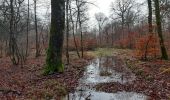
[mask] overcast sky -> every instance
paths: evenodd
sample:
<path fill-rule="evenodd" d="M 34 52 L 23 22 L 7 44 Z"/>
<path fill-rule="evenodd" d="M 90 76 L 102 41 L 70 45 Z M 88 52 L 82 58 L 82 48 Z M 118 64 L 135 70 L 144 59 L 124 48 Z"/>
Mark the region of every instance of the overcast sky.
<path fill-rule="evenodd" d="M 117 0 L 87 0 L 95 4 L 97 6 L 91 5 L 89 6 L 89 10 L 90 22 L 93 22 L 94 22 L 95 18 L 95 13 L 101 12 L 104 13 L 108 18 L 110 16 L 111 10 L 111 5 L 112 1 L 113 3 Z M 145 2 L 147 0 L 135 0 L 136 2 L 141 3 Z M 142 9 L 145 13 L 146 11 L 146 7 L 143 7 Z M 94 25 L 93 23 L 91 24 Z"/>
<path fill-rule="evenodd" d="M 96 12 L 101 12 L 105 13 L 106 16 L 109 16 L 110 12 L 110 8 L 112 1 L 113 3 L 117 0 L 87 0 L 93 3 L 98 6 L 99 7 L 97 7 L 93 5 L 90 6 L 89 12 L 91 15 L 89 16 L 93 16 Z M 135 0 L 136 2 L 141 3 L 145 2 L 147 0 Z"/>
<path fill-rule="evenodd" d="M 90 8 L 89 8 L 89 14 L 90 14 L 90 16 L 92 16 L 93 17 L 95 13 L 97 13 L 97 12 L 102 12 L 105 13 L 106 15 L 109 16 L 110 6 L 111 5 L 111 2 L 114 2 L 115 0 L 88 0 L 94 3 L 96 6 L 93 5 L 90 5 Z M 98 6 L 96 7 L 96 6 Z"/>
<path fill-rule="evenodd" d="M 90 22 L 95 22 L 95 13 L 102 12 L 107 16 L 109 16 L 110 10 L 111 1 L 112 2 L 114 2 L 114 0 L 88 0 L 91 2 L 95 4 L 96 5 L 89 5 L 89 10 Z M 92 23 L 90 24 L 93 25 L 92 27 L 96 24 Z"/>
<path fill-rule="evenodd" d="M 94 13 L 103 12 L 108 18 L 110 14 L 110 9 L 111 3 L 117 1 L 115 0 L 88 0 L 88 1 L 93 3 L 95 5 L 90 4 L 89 6 L 89 10 L 88 15 L 89 13 L 90 21 L 89 20 L 90 24 L 94 26 L 95 19 L 94 15 L 96 14 Z M 38 2 L 41 2 L 41 5 L 38 6 L 42 6 L 38 8 L 37 11 L 39 14 L 39 15 L 43 15 L 47 14 L 45 13 L 50 11 L 50 9 L 47 11 L 46 6 L 49 6 L 50 4 L 50 0 L 38 0 Z M 134 0 L 137 2 L 144 2 L 147 0 Z M 145 9 L 147 8 L 143 8 L 141 9 Z"/>

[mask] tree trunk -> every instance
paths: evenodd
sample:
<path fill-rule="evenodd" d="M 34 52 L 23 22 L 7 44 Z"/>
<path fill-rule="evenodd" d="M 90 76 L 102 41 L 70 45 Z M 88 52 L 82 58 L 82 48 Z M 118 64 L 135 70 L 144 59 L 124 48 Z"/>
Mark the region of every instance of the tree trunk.
<path fill-rule="evenodd" d="M 66 32 L 66 52 L 67 64 L 69 64 L 69 16 L 68 12 L 69 8 L 68 10 L 69 6 L 69 0 L 67 0 L 66 3 L 66 27 L 67 25 Z"/>
<path fill-rule="evenodd" d="M 101 34 L 101 29 L 102 31 L 100 24 L 99 26 L 99 47 L 102 47 L 102 42 L 101 44 L 102 39 Z"/>
<path fill-rule="evenodd" d="M 84 46 L 83 41 L 83 37 L 82 26 L 80 18 L 80 14 L 79 16 L 79 25 L 81 37 L 81 55 L 83 59 L 84 55 L 84 47 L 83 44 Z"/>
<path fill-rule="evenodd" d="M 159 39 L 161 49 L 162 59 L 167 60 L 168 60 L 168 57 L 166 49 L 164 43 L 164 41 L 163 37 L 162 32 L 161 20 L 160 11 L 159 0 L 155 0 L 155 10 L 156 20 L 157 28 Z"/>
<path fill-rule="evenodd" d="M 45 73 L 43 74 L 51 74 L 55 72 L 63 72 L 64 70 L 64 66 L 62 62 L 62 57 L 63 41 L 64 36 L 65 22 L 65 1 L 63 0 L 51 0 L 51 23 L 50 36 L 49 45 L 47 53 L 46 64 Z"/>
<path fill-rule="evenodd" d="M 80 35 L 81 39 L 81 56 L 83 59 L 84 53 L 83 41 L 83 37 L 82 26 L 81 20 L 80 16 L 81 18 L 80 13 L 80 9 L 79 2 L 80 1 L 76 0 L 77 10 L 78 8 L 77 14 L 79 25 L 80 34 L 81 36 Z"/>
<path fill-rule="evenodd" d="M 153 35 L 153 31 L 152 20 L 152 1 L 151 0 L 147 0 L 148 2 L 148 16 L 149 14 L 148 19 L 148 26 L 149 24 L 148 28 L 149 32 L 149 37 L 147 41 L 145 46 L 145 50 L 144 59 L 147 60 L 148 48 L 149 43 Z"/>
<path fill-rule="evenodd" d="M 152 19 L 152 0 L 147 0 L 148 2 L 148 15 L 149 13 L 148 19 L 149 29 L 149 33 L 152 33 L 153 32 Z"/>
<path fill-rule="evenodd" d="M 122 13 L 121 18 L 122 16 L 121 20 L 122 18 L 122 24 L 121 22 L 122 26 L 122 39 L 124 39 L 125 38 L 124 33 L 125 33 L 124 30 L 124 26 L 125 22 L 124 13 Z"/>
<path fill-rule="evenodd" d="M 25 55 L 27 58 L 28 54 L 28 45 L 29 39 L 28 41 L 29 28 L 29 0 L 28 1 L 28 6 L 27 10 L 28 14 L 27 19 L 27 28 L 26 41 L 26 53 Z"/>
<path fill-rule="evenodd" d="M 114 36 L 113 29 L 113 22 L 111 25 L 112 30 L 111 43 L 111 47 L 113 47 Z"/>
<path fill-rule="evenodd" d="M 19 57 L 19 53 L 17 44 L 15 36 L 15 31 L 14 33 L 15 27 L 15 17 L 14 13 L 15 15 L 14 6 L 14 0 L 10 0 L 10 33 L 9 31 L 10 35 L 9 46 L 10 54 L 10 58 L 13 64 L 17 65 L 19 62 L 20 58 Z"/>
<path fill-rule="evenodd" d="M 74 42 L 76 49 L 77 54 L 80 59 L 80 56 L 78 48 L 75 37 L 75 30 L 74 25 L 73 16 L 71 15 L 72 13 L 72 9 L 70 4 L 69 3 L 70 14 L 70 18 L 72 25 L 72 29 L 73 33 L 72 31 L 73 34 Z M 76 31 L 77 29 L 77 21 L 76 23 Z"/>
<path fill-rule="evenodd" d="M 34 0 L 34 16 L 35 20 L 34 18 L 35 22 L 34 20 L 35 25 L 36 39 L 36 57 L 40 56 L 39 46 L 38 33 L 37 20 L 37 10 L 36 12 L 37 8 L 37 2 L 38 1 Z"/>

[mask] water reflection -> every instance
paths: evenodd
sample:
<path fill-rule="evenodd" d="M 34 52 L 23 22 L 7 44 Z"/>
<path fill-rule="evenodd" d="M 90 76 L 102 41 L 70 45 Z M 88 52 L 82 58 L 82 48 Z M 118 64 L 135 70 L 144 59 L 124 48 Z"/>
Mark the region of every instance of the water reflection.
<path fill-rule="evenodd" d="M 70 100 L 146 100 L 147 98 L 147 97 L 141 94 L 139 94 L 132 92 L 126 92 L 110 93 L 101 92 L 89 91 L 83 91 L 85 92 L 81 91 L 83 92 L 77 92 L 73 94 L 69 94 L 69 96 L 65 99 Z"/>
<path fill-rule="evenodd" d="M 126 84 L 128 81 L 128 83 L 134 80 L 135 80 L 135 76 L 130 70 L 126 69 L 127 67 L 115 57 L 103 57 L 92 61 L 90 65 L 88 66 L 87 67 L 83 77 L 79 80 L 79 85 L 76 90 L 75 93 L 70 93 L 66 98 L 65 96 L 64 100 L 146 100 L 146 96 L 132 92 L 127 92 L 109 93 L 95 91 L 94 86 L 95 85 L 101 83 L 118 82 L 122 84 Z M 106 75 L 101 75 L 101 72 L 105 72 Z M 108 73 L 110 74 L 107 74 Z"/>
<path fill-rule="evenodd" d="M 119 66 L 116 66 L 116 64 L 114 60 L 115 58 L 114 59 L 110 57 L 106 57 L 108 58 L 100 58 L 93 61 L 91 65 L 87 66 L 87 68 L 84 74 L 84 77 L 79 80 L 84 82 L 82 83 L 91 83 L 95 84 L 102 83 L 114 82 L 118 82 L 122 84 L 124 84 L 128 82 L 130 82 L 134 80 L 135 80 L 135 75 L 130 72 L 124 71 L 123 70 L 122 66 L 120 66 L 120 67 L 122 71 L 121 72 L 117 72 L 114 68 Z M 101 72 L 102 73 L 107 74 L 101 76 Z"/>

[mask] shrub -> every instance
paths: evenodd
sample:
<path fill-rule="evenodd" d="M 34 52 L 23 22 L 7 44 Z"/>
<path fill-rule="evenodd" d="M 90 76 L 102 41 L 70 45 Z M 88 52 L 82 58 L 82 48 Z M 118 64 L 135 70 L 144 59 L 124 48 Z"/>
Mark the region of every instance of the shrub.
<path fill-rule="evenodd" d="M 142 59 L 145 59 L 145 54 L 146 52 L 146 56 L 150 58 L 156 58 L 159 54 L 160 56 L 159 43 L 158 39 L 156 35 L 151 35 L 153 36 L 149 35 L 145 35 L 137 39 L 136 44 L 136 49 L 135 53 L 136 57 L 138 57 Z M 146 46 L 148 44 L 147 48 L 146 50 Z"/>

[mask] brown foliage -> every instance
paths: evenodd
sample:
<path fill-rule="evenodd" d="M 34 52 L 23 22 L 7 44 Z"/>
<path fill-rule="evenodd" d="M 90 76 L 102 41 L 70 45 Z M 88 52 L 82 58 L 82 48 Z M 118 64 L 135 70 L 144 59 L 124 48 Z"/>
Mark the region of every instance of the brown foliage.
<path fill-rule="evenodd" d="M 141 37 L 137 39 L 136 44 L 136 51 L 135 49 L 136 52 L 135 53 L 136 57 L 143 58 L 144 58 L 145 54 L 146 51 L 147 53 L 147 56 L 151 58 L 155 58 L 159 56 L 160 55 L 159 42 L 157 37 L 154 33 L 154 35 L 147 35 L 141 36 Z M 147 52 L 146 50 L 146 47 L 148 41 L 148 45 Z"/>
<path fill-rule="evenodd" d="M 86 38 L 88 39 L 84 39 L 83 42 L 84 50 L 92 50 L 96 48 L 97 47 L 97 43 L 95 39 L 91 38 Z M 76 46 L 75 45 L 74 40 L 75 39 L 71 38 L 69 40 L 69 50 L 73 51 L 76 50 Z M 76 38 L 78 37 L 75 38 L 76 42 L 77 45 L 79 50 L 81 49 L 81 42 L 80 38 Z M 65 44 L 64 47 L 66 47 Z"/>

